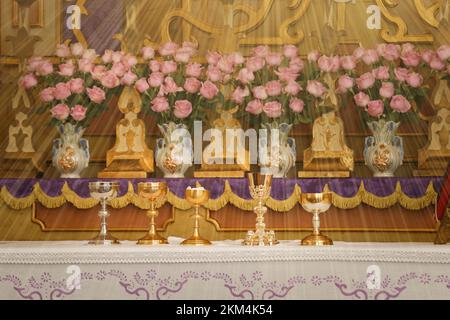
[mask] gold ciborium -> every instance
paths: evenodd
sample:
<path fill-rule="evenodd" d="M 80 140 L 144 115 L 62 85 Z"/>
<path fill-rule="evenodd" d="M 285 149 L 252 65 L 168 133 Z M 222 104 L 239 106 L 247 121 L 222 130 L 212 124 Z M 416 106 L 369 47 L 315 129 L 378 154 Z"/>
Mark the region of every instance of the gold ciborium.
<path fill-rule="evenodd" d="M 167 192 L 167 184 L 164 182 L 147 182 L 143 183 L 138 183 L 138 193 L 139 197 L 147 200 L 150 204 L 150 210 L 147 211 L 147 215 L 150 219 L 150 226 L 148 234 L 137 242 L 138 245 L 154 245 L 167 244 L 168 242 L 165 238 L 161 237 L 156 231 L 155 219 L 158 215 L 158 210 L 157 212 L 156 207 L 164 202 L 166 198 Z"/>
<path fill-rule="evenodd" d="M 206 245 L 211 245 L 211 242 L 207 240 L 202 238 L 199 234 L 199 218 L 201 218 L 199 211 L 200 206 L 206 204 L 210 197 L 209 191 L 201 187 L 199 188 L 189 188 L 185 192 L 185 196 L 186 200 L 192 204 L 195 209 L 195 213 L 193 216 L 195 220 L 194 225 L 194 231 L 192 236 L 181 243 L 181 245 L 201 246 Z"/>
<path fill-rule="evenodd" d="M 108 211 L 106 205 L 107 201 L 111 200 L 117 197 L 119 188 L 119 183 L 115 182 L 90 182 L 89 185 L 90 194 L 92 198 L 100 200 L 101 208 L 99 212 L 99 216 L 101 219 L 101 224 L 100 231 L 97 237 L 88 242 L 91 244 L 96 245 L 113 244 L 119 244 L 120 242 L 114 237 L 110 234 L 107 228 L 107 219 L 110 215 Z"/>
<path fill-rule="evenodd" d="M 274 231 L 266 231 L 266 226 L 264 220 L 264 216 L 267 211 L 265 204 L 269 197 L 271 192 L 272 175 L 267 175 L 248 173 L 249 187 L 250 193 L 253 199 L 257 200 L 257 206 L 253 209 L 257 216 L 256 221 L 256 231 L 248 231 L 246 238 L 243 243 L 243 245 L 252 246 L 270 246 L 278 244 Z M 256 185 L 255 182 L 255 177 L 256 179 Z"/>
<path fill-rule="evenodd" d="M 309 212 L 313 214 L 312 222 L 313 226 L 313 233 L 302 240 L 301 245 L 314 246 L 333 245 L 333 241 L 325 235 L 321 234 L 320 229 L 320 214 L 328 211 L 331 206 L 332 202 L 332 193 L 312 193 L 310 194 L 301 194 L 301 204 L 304 209 Z"/>

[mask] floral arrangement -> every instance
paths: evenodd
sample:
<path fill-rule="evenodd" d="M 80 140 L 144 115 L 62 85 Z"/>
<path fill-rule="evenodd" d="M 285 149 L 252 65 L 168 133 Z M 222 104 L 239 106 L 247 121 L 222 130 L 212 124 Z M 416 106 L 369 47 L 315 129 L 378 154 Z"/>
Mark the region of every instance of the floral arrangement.
<path fill-rule="evenodd" d="M 121 86 L 132 84 L 135 76 L 131 70 L 138 62 L 134 56 L 120 52 L 107 51 L 100 59 L 93 48 L 86 50 L 81 44 L 77 43 L 68 46 L 63 44 L 58 46 L 56 52 L 59 61 L 54 65 L 51 60 L 40 57 L 34 57 L 29 60 L 26 66 L 27 74 L 21 78 L 20 83 L 24 89 L 37 91 L 42 105 L 38 110 L 39 114 L 50 111 L 52 117 L 51 124 L 57 126 L 68 123 L 80 128 L 86 128 L 96 116 L 107 109 L 112 96 L 119 91 Z"/>
<path fill-rule="evenodd" d="M 181 47 L 174 42 L 162 44 L 157 51 L 150 47 L 145 47 L 141 50 L 142 58 L 145 63 L 138 72 L 139 78 L 135 84 L 135 88 L 141 93 L 143 100 L 143 107 L 146 112 L 157 117 L 160 124 L 171 122 L 191 125 L 193 120 L 202 120 L 201 106 L 211 105 L 218 101 L 220 92 L 217 83 L 222 80 L 221 76 L 214 76 L 210 70 L 206 72 L 202 65 L 193 61 L 197 48 L 195 44 L 185 41 Z"/>

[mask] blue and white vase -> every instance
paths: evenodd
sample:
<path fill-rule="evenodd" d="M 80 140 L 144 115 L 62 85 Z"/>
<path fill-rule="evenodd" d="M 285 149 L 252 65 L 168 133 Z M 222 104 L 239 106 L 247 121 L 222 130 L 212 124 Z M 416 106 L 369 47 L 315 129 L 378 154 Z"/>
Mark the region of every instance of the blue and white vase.
<path fill-rule="evenodd" d="M 53 166 L 57 169 L 60 174 L 61 178 L 79 178 L 82 171 L 88 167 L 90 158 L 89 145 L 88 140 L 82 138 L 85 128 L 76 127 L 69 123 L 67 123 L 58 127 L 60 134 L 60 138 L 54 140 L 52 151 L 52 156 Z"/>
<path fill-rule="evenodd" d="M 365 163 L 371 170 L 375 177 L 394 177 L 395 172 L 403 163 L 404 154 L 403 139 L 395 134 L 400 124 L 392 121 L 379 120 L 368 123 L 368 125 L 374 136 L 366 137 L 364 153 Z"/>

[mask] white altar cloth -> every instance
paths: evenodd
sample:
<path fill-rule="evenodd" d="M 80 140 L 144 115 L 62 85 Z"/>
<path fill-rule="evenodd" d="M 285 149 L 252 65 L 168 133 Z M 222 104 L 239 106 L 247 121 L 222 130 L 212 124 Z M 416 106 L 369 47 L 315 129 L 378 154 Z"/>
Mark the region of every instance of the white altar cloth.
<path fill-rule="evenodd" d="M 177 245 L 180 239 L 170 239 L 171 245 L 157 247 L 139 246 L 129 241 L 116 246 L 91 246 L 84 242 L 0 242 L 0 299 L 255 299 L 259 300 L 288 299 L 450 299 L 450 246 L 435 246 L 431 244 L 415 243 L 341 243 L 328 247 L 302 247 L 293 241 L 285 241 L 275 247 L 244 247 L 235 241 L 216 242 L 211 247 L 184 247 Z"/>

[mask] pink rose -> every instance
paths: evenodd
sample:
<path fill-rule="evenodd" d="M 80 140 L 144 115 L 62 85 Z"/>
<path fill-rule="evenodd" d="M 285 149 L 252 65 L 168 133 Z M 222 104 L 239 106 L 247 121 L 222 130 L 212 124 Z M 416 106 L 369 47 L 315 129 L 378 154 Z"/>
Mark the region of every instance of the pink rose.
<path fill-rule="evenodd" d="M 191 77 L 197 78 L 200 77 L 202 70 L 202 65 L 198 63 L 191 63 L 186 66 L 186 76 Z"/>
<path fill-rule="evenodd" d="M 217 64 L 217 67 L 223 72 L 227 74 L 231 74 L 233 72 L 234 66 L 232 61 L 229 56 L 225 56 L 227 57 L 222 57 Z"/>
<path fill-rule="evenodd" d="M 142 47 L 141 53 L 144 60 L 150 60 L 154 58 L 155 54 L 155 50 L 153 48 L 149 47 L 144 47 L 143 49 Z"/>
<path fill-rule="evenodd" d="M 289 67 L 290 69 L 296 72 L 300 72 L 303 71 L 304 67 L 304 63 L 302 59 L 299 57 L 295 57 L 290 60 Z"/>
<path fill-rule="evenodd" d="M 406 44 L 402 44 L 401 48 L 401 52 L 404 53 L 406 53 L 412 51 L 416 51 L 414 45 L 410 43 L 404 43 Z"/>
<path fill-rule="evenodd" d="M 184 89 L 188 92 L 193 94 L 198 92 L 201 86 L 201 82 L 196 78 L 187 78 L 184 85 Z"/>
<path fill-rule="evenodd" d="M 326 92 L 327 89 L 326 88 L 320 81 L 314 80 L 309 80 L 307 84 L 307 89 L 306 87 L 307 92 L 314 96 L 314 97 L 319 98 L 323 96 Z"/>
<path fill-rule="evenodd" d="M 89 73 L 93 70 L 94 66 L 93 62 L 90 60 L 86 59 L 82 59 L 78 61 L 78 67 L 81 72 L 85 73 Z"/>
<path fill-rule="evenodd" d="M 255 72 L 261 70 L 265 65 L 265 61 L 263 58 L 257 57 L 252 57 L 248 59 L 246 65 L 247 69 L 253 72 Z"/>
<path fill-rule="evenodd" d="M 247 69 L 248 68 L 244 68 L 240 70 L 238 76 L 238 80 L 244 84 L 247 84 L 255 79 L 254 73 Z"/>
<path fill-rule="evenodd" d="M 78 56 L 76 57 L 82 56 L 84 52 L 84 48 L 82 44 L 80 43 L 74 43 L 76 44 L 72 44 L 70 48 L 73 56 Z"/>
<path fill-rule="evenodd" d="M 120 63 L 114 63 L 111 69 L 111 70 L 116 76 L 120 78 L 124 76 L 127 71 L 127 69 L 125 65 L 123 63 L 119 62 Z"/>
<path fill-rule="evenodd" d="M 238 104 L 242 104 L 244 100 L 244 98 L 249 96 L 250 94 L 248 87 L 243 88 L 239 87 L 237 87 L 233 93 L 232 96 L 232 101 Z"/>
<path fill-rule="evenodd" d="M 149 63 L 149 67 L 152 72 L 159 72 L 161 68 L 161 65 L 159 61 L 155 60 L 151 60 Z"/>
<path fill-rule="evenodd" d="M 91 73 L 93 79 L 99 81 L 100 81 L 102 77 L 106 74 L 107 70 L 107 69 L 105 66 L 101 65 L 94 67 Z"/>
<path fill-rule="evenodd" d="M 402 68 L 396 68 L 395 70 L 394 68 L 394 73 L 397 80 L 401 82 L 405 82 L 409 76 L 410 72 L 408 69 Z"/>
<path fill-rule="evenodd" d="M 359 89 L 363 90 L 371 88 L 375 83 L 375 78 L 372 74 L 372 73 L 369 72 L 364 74 L 359 78 L 356 81 Z"/>
<path fill-rule="evenodd" d="M 432 50 L 427 49 L 422 52 L 422 56 L 423 62 L 424 60 L 427 64 L 431 64 L 430 63 L 432 59 L 435 54 Z"/>
<path fill-rule="evenodd" d="M 360 92 L 354 96 L 354 99 L 357 106 L 362 107 L 366 107 L 370 101 L 370 97 L 365 93 L 364 92 Z"/>
<path fill-rule="evenodd" d="M 60 100 L 64 100 L 71 96 L 72 94 L 71 90 L 70 89 L 70 85 L 67 83 L 58 83 L 55 87 L 54 95 L 55 99 Z"/>
<path fill-rule="evenodd" d="M 275 71 L 275 73 L 281 81 L 289 82 L 294 81 L 296 81 L 299 75 L 300 74 L 296 71 L 290 68 L 284 67 L 282 67 L 277 70 L 279 71 Z"/>
<path fill-rule="evenodd" d="M 149 89 L 150 88 L 149 84 L 145 78 L 142 78 L 135 82 L 135 87 L 138 92 L 143 93 Z"/>
<path fill-rule="evenodd" d="M 209 80 L 213 82 L 218 82 L 222 81 L 222 73 L 218 67 L 213 65 L 209 65 L 207 70 L 207 74 L 208 80 Z"/>
<path fill-rule="evenodd" d="M 389 72 L 389 68 L 385 66 L 381 66 L 373 70 L 373 76 L 378 80 L 389 80 L 390 76 Z"/>
<path fill-rule="evenodd" d="M 156 73 L 151 73 L 151 74 L 148 80 L 150 87 L 156 88 L 161 86 L 164 82 L 165 77 L 163 73 L 159 72 L 154 72 Z"/>
<path fill-rule="evenodd" d="M 294 81 L 290 81 L 286 86 L 284 89 L 284 92 L 289 95 L 294 96 L 298 94 L 302 89 L 301 87 L 298 83 Z"/>
<path fill-rule="evenodd" d="M 261 101 L 259 100 L 253 100 L 249 102 L 246 108 L 246 112 L 248 112 L 254 115 L 258 115 L 262 113 L 263 111 L 263 105 Z"/>
<path fill-rule="evenodd" d="M 50 110 L 52 117 L 58 120 L 63 121 L 67 119 L 70 114 L 70 110 L 68 106 L 65 104 L 59 104 L 55 106 Z"/>
<path fill-rule="evenodd" d="M 122 85 L 131 86 L 135 83 L 137 79 L 137 75 L 131 71 L 128 71 L 123 77 L 121 80 L 121 83 Z"/>
<path fill-rule="evenodd" d="M 391 108 L 396 111 L 401 113 L 405 113 L 409 111 L 411 109 L 411 105 L 410 103 L 404 96 L 400 95 L 395 95 L 392 99 L 390 105 Z"/>
<path fill-rule="evenodd" d="M 172 77 L 166 77 L 164 81 L 163 89 L 165 93 L 174 93 L 183 91 L 183 88 L 179 87 Z"/>
<path fill-rule="evenodd" d="M 28 74 L 24 76 L 23 76 L 20 81 L 20 85 L 24 88 L 28 90 L 34 87 L 38 84 L 38 82 L 36 78 L 33 74 Z"/>
<path fill-rule="evenodd" d="M 39 95 L 41 101 L 45 103 L 48 103 L 53 101 L 54 99 L 54 90 L 56 89 L 49 87 L 51 88 L 47 88 L 41 91 Z"/>
<path fill-rule="evenodd" d="M 174 56 L 176 52 L 179 47 L 176 43 L 172 42 L 168 42 L 159 47 L 159 53 L 163 56 Z"/>
<path fill-rule="evenodd" d="M 42 57 L 31 57 L 27 62 L 27 71 L 31 72 L 35 72 L 40 66 L 43 62 L 44 61 Z"/>
<path fill-rule="evenodd" d="M 387 44 L 383 45 L 382 55 L 385 59 L 389 61 L 393 61 L 399 59 L 400 55 L 400 51 L 401 49 L 399 45 L 390 44 Z"/>
<path fill-rule="evenodd" d="M 118 63 L 122 61 L 125 54 L 123 53 L 125 52 L 118 52 L 114 51 L 116 52 L 112 52 L 111 61 L 113 63 Z"/>
<path fill-rule="evenodd" d="M 261 45 L 254 48 L 252 52 L 254 56 L 261 58 L 264 58 L 269 54 L 270 50 L 268 46 L 264 45 Z"/>
<path fill-rule="evenodd" d="M 283 52 L 284 56 L 291 59 L 298 56 L 298 48 L 296 46 L 292 45 L 285 45 L 283 49 Z"/>
<path fill-rule="evenodd" d="M 207 61 L 209 65 L 217 65 L 217 64 L 222 57 L 221 54 L 220 54 L 217 52 L 208 51 L 206 57 Z"/>
<path fill-rule="evenodd" d="M 358 49 L 355 49 L 352 55 L 354 59 L 356 59 L 358 61 L 362 59 L 362 58 L 365 54 L 366 50 L 364 48 L 360 47 L 356 48 Z"/>
<path fill-rule="evenodd" d="M 347 92 L 349 89 L 353 88 L 354 84 L 354 79 L 351 77 L 347 75 L 342 75 L 338 80 L 338 92 L 343 93 Z"/>
<path fill-rule="evenodd" d="M 383 114 L 384 110 L 384 105 L 382 101 L 380 100 L 374 100 L 376 101 L 371 101 L 368 103 L 368 107 L 367 111 L 370 116 L 375 117 L 379 117 Z"/>
<path fill-rule="evenodd" d="M 58 74 L 65 77 L 72 77 L 74 73 L 76 68 L 72 60 L 71 60 L 66 63 L 59 65 L 59 70 Z"/>
<path fill-rule="evenodd" d="M 192 103 L 186 100 L 178 100 L 180 101 L 176 101 L 174 107 L 174 116 L 180 119 L 184 119 L 188 117 L 192 112 Z"/>
<path fill-rule="evenodd" d="M 168 74 L 174 73 L 177 71 L 177 67 L 178 67 L 176 62 L 174 61 L 165 61 L 161 63 L 161 72 L 167 75 Z"/>
<path fill-rule="evenodd" d="M 326 73 L 332 72 L 333 68 L 333 59 L 324 55 L 318 59 L 318 66 L 321 71 L 324 72 L 328 72 Z"/>
<path fill-rule="evenodd" d="M 344 70 L 346 70 L 350 71 L 355 69 L 356 67 L 356 61 L 354 57 L 352 56 L 345 56 L 340 59 L 340 61 L 341 65 Z"/>
<path fill-rule="evenodd" d="M 69 47 L 68 46 L 64 44 L 59 44 L 61 45 L 57 45 L 56 54 L 58 57 L 62 58 L 66 58 L 70 56 L 71 55 L 71 51 Z"/>
<path fill-rule="evenodd" d="M 126 54 L 122 59 L 121 61 L 124 66 L 125 66 L 126 70 L 127 71 L 133 67 L 133 66 L 137 65 L 138 61 L 137 57 L 131 54 Z"/>
<path fill-rule="evenodd" d="M 255 98 L 260 100 L 264 100 L 268 98 L 268 94 L 265 87 L 263 86 L 256 86 L 258 87 L 254 87 L 252 91 Z"/>
<path fill-rule="evenodd" d="M 292 98 L 290 101 L 289 107 L 292 108 L 290 109 L 296 113 L 301 113 L 304 109 L 305 104 L 303 100 L 296 98 Z"/>
<path fill-rule="evenodd" d="M 413 72 L 411 72 L 406 80 L 409 85 L 414 88 L 419 88 L 423 83 L 423 78 L 420 74 Z"/>
<path fill-rule="evenodd" d="M 401 58 L 404 64 L 409 67 L 416 67 L 420 64 L 421 60 L 421 56 L 418 52 L 414 51 L 407 51 L 401 55 Z"/>
<path fill-rule="evenodd" d="M 82 56 L 82 58 L 90 61 L 93 62 L 97 57 L 98 56 L 95 50 L 93 49 L 88 49 L 87 51 L 86 49 Z"/>
<path fill-rule="evenodd" d="M 379 91 L 380 96 L 384 98 L 389 99 L 394 95 L 394 84 L 390 82 L 383 82 L 381 87 Z"/>
<path fill-rule="evenodd" d="M 97 104 L 100 104 L 104 102 L 106 98 L 106 95 L 104 91 L 100 88 L 96 86 L 95 86 L 91 89 L 92 88 L 87 88 L 87 90 L 86 90 L 91 101 Z"/>
<path fill-rule="evenodd" d="M 436 52 L 439 57 L 442 61 L 447 61 L 450 57 L 450 45 L 442 45 L 442 46 L 438 48 L 437 52 Z"/>
<path fill-rule="evenodd" d="M 230 53 L 230 58 L 233 64 L 236 65 L 241 65 L 245 62 L 245 58 L 239 52 L 235 52 L 231 54 Z"/>
<path fill-rule="evenodd" d="M 446 65 L 445 64 L 436 54 L 435 56 L 433 56 L 430 62 L 430 67 L 435 70 L 440 71 L 444 69 Z"/>
<path fill-rule="evenodd" d="M 282 55 L 278 53 L 269 53 L 266 57 L 266 61 L 268 65 L 273 66 L 279 66 L 281 63 L 283 59 Z"/>
<path fill-rule="evenodd" d="M 278 118 L 281 116 L 282 112 L 282 104 L 276 101 L 271 101 L 273 102 L 269 102 L 264 105 L 263 110 L 268 117 L 271 118 Z"/>
<path fill-rule="evenodd" d="M 209 100 L 214 98 L 219 92 L 219 90 L 215 84 L 210 81 L 207 81 L 203 83 L 201 88 L 200 90 L 200 94 L 205 98 Z"/>
<path fill-rule="evenodd" d="M 273 80 L 275 81 L 270 81 L 266 83 L 265 90 L 266 88 L 267 95 L 274 97 L 275 96 L 279 96 L 282 92 L 282 86 L 280 81 Z"/>
<path fill-rule="evenodd" d="M 165 97 L 160 96 L 153 99 L 151 103 L 151 108 L 154 112 L 159 113 L 169 110 L 169 103 L 167 98 Z"/>
<path fill-rule="evenodd" d="M 103 76 L 101 80 L 101 84 L 105 87 L 109 89 L 115 88 L 116 87 L 120 85 L 120 81 L 118 77 L 111 71 L 107 71 Z"/>
<path fill-rule="evenodd" d="M 86 108 L 81 105 L 76 105 L 71 111 L 71 117 L 76 121 L 81 121 L 85 119 L 86 117 L 87 108 Z"/>
<path fill-rule="evenodd" d="M 37 74 L 43 76 L 47 76 L 53 73 L 54 69 L 53 70 L 53 65 L 51 62 L 44 60 L 38 67 L 36 71 Z"/>
<path fill-rule="evenodd" d="M 362 57 L 363 62 L 367 65 L 371 65 L 374 64 L 379 61 L 379 56 L 378 52 L 374 49 L 369 49 L 365 51 L 363 56 Z"/>
<path fill-rule="evenodd" d="M 103 63 L 108 64 L 112 62 L 113 52 L 112 50 L 107 49 L 107 51 L 106 49 L 103 55 L 102 58 Z"/>
<path fill-rule="evenodd" d="M 71 92 L 75 94 L 82 94 L 80 93 L 84 92 L 84 80 L 80 78 L 74 78 L 76 79 L 71 79 L 68 83 L 70 87 Z"/>
<path fill-rule="evenodd" d="M 310 52 L 307 57 L 308 61 L 311 62 L 317 62 L 321 55 L 321 53 L 319 51 L 315 50 L 311 52 Z"/>

